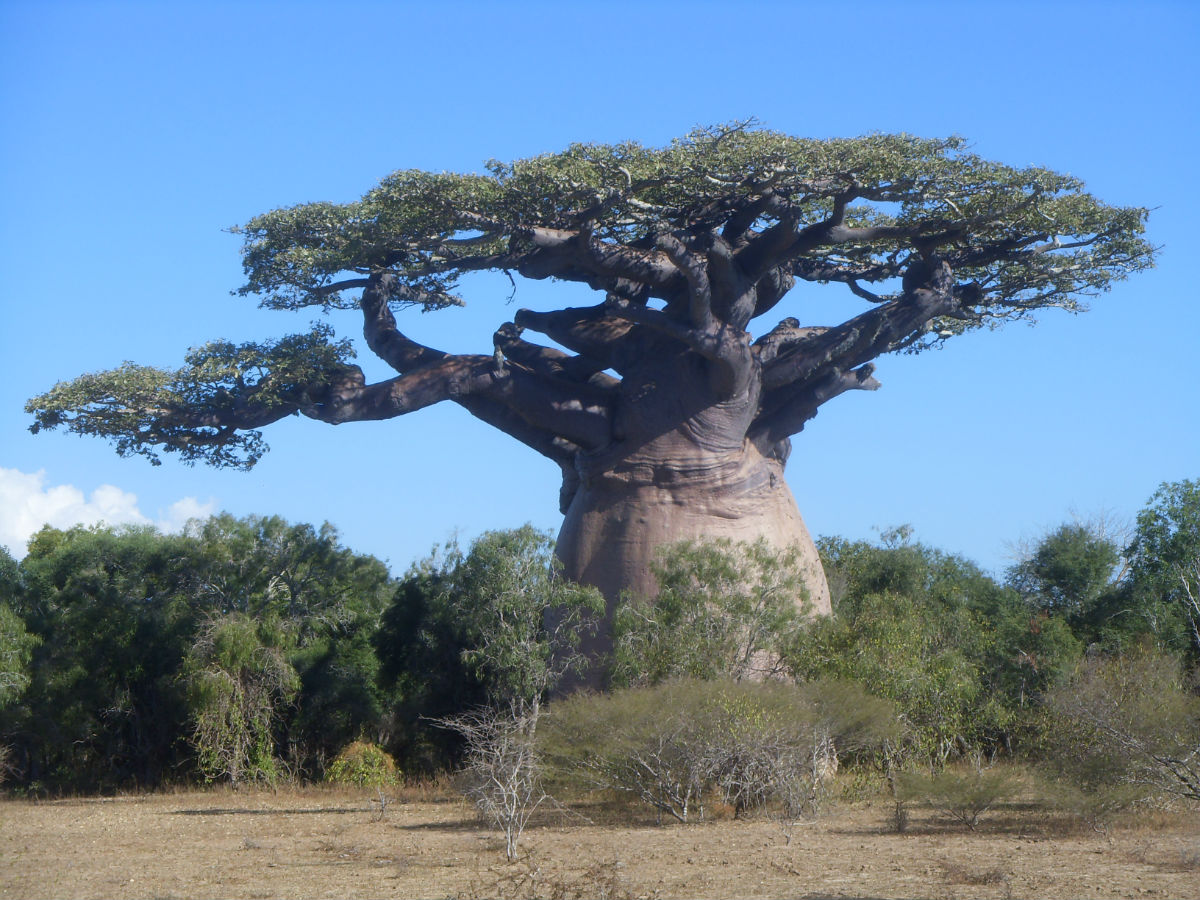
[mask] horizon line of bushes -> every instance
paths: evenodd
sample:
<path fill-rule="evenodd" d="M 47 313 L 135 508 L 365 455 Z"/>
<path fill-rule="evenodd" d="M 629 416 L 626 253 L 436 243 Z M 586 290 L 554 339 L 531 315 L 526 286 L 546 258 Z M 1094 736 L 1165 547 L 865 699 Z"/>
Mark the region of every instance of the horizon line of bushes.
<path fill-rule="evenodd" d="M 221 514 L 169 536 L 148 528 L 43 528 L 20 563 L 0 550 L 0 771 L 7 787 L 32 794 L 114 790 L 211 781 L 322 780 L 349 746 L 382 748 L 407 776 L 449 770 L 471 761 L 464 717 L 486 708 L 535 722 L 559 680 L 584 678 L 580 637 L 601 626 L 604 605 L 597 592 L 557 580 L 550 538 L 530 527 L 485 533 L 466 550 L 449 544 L 394 579 L 381 561 L 341 546 L 335 529 Z M 852 763 L 936 772 L 952 759 L 1010 755 L 1052 768 L 1082 753 L 1089 768 L 1070 775 L 1085 790 L 1114 783 L 1184 787 L 1197 771 L 1196 669 L 1200 650 L 1200 481 L 1163 484 L 1125 537 L 1094 523 L 1067 523 L 1046 535 L 999 581 L 962 557 L 913 542 L 907 527 L 884 532 L 876 543 L 827 537 L 818 542 L 832 593 L 834 616 L 811 621 L 794 602 L 803 590 L 790 557 L 765 546 L 686 542 L 665 549 L 655 570 L 663 590 L 654 604 L 624 597 L 612 621 L 614 654 L 602 662 L 605 683 L 627 696 L 677 683 L 774 680 L 885 703 L 893 726 L 870 750 L 847 740 L 830 751 Z M 721 758 L 731 797 L 754 797 L 726 742 Z M 585 698 L 575 726 L 599 714 L 601 698 Z M 770 700 L 769 709 L 816 709 L 806 700 Z"/>

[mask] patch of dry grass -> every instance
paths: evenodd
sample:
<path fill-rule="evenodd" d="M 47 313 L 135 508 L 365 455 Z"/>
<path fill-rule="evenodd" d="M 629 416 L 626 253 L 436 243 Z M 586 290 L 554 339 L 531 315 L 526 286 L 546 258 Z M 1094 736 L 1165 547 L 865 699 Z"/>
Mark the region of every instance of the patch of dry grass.
<path fill-rule="evenodd" d="M 819 819 L 783 828 L 771 815 L 657 827 L 651 810 L 620 805 L 604 794 L 575 797 L 570 811 L 548 809 L 529 825 L 526 850 L 514 864 L 505 863 L 502 837 L 480 827 L 472 809 L 444 784 L 398 786 L 382 819 L 369 791 L 329 787 L 231 791 L 219 788 L 128 797 L 0 802 L 0 898 L 50 895 L 60 897 L 461 897 L 604 898 L 726 896 L 759 897 L 1046 897 L 1194 897 L 1200 865 L 1199 821 L 1194 810 L 1156 810 L 1122 819 L 1106 838 L 1027 801 L 1013 802 L 972 832 L 946 824 L 936 808 L 916 809 L 909 832 L 895 835 L 888 826 L 889 804 L 884 797 L 831 805 Z"/>

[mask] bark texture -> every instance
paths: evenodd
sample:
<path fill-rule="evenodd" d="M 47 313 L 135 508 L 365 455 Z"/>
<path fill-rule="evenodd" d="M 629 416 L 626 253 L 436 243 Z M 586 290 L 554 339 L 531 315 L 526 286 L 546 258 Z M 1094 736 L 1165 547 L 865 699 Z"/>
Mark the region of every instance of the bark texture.
<path fill-rule="evenodd" d="M 776 547 L 800 546 L 810 596 L 797 598 L 797 603 L 815 615 L 829 613 L 829 595 L 815 547 L 784 478 L 782 460 L 764 455 L 746 435 L 759 410 L 760 380 L 756 371 L 745 379 L 741 390 L 726 399 L 704 377 L 703 361 L 665 345 L 629 369 L 613 401 L 615 438 L 596 452 L 578 452 L 564 476 L 563 505 L 564 519 L 556 551 L 569 578 L 598 587 L 612 606 L 624 591 L 650 598 L 657 592 L 651 566 L 660 547 L 685 539 L 720 538 L 751 542 L 763 536 Z"/>
<path fill-rule="evenodd" d="M 566 577 L 598 587 L 608 601 L 610 614 L 622 591 L 651 598 L 658 590 L 650 567 L 659 548 L 684 539 L 719 538 L 750 542 L 763 537 L 779 548 L 799 546 L 809 597 L 797 597 L 797 604 L 809 614 L 824 615 L 830 612 L 829 592 L 817 552 L 777 461 L 762 457 L 751 444 L 743 450 L 697 460 L 663 459 L 620 467 L 593 477 L 575 492 L 560 532 L 556 552 L 563 563 Z"/>

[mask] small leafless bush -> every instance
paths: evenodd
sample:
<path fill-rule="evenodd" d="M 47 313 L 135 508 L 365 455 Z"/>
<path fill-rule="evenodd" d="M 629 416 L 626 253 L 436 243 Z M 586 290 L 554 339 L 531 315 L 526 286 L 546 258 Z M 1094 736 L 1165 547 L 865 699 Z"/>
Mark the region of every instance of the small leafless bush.
<path fill-rule="evenodd" d="M 1200 872 L 1200 844 L 1195 846 L 1187 847 L 1180 849 L 1176 866 L 1180 871 L 1195 871 Z"/>
<path fill-rule="evenodd" d="M 505 711 L 483 708 L 453 718 L 440 720 L 440 724 L 457 732 L 464 738 L 466 749 L 464 761 L 459 773 L 463 792 L 475 805 L 484 820 L 504 834 L 506 855 L 509 861 L 516 860 L 518 843 L 531 816 L 548 797 L 542 786 L 543 767 L 534 740 L 538 716 L 536 707 L 530 710 L 515 706 Z"/>

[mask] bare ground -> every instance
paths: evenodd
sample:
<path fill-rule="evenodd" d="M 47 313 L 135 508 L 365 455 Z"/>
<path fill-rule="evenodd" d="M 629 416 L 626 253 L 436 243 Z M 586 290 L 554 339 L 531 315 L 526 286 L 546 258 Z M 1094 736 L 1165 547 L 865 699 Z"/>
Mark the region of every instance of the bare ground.
<path fill-rule="evenodd" d="M 114 798 L 0 802 L 0 898 L 86 898 L 560 897 L 1023 898 L 1200 897 L 1200 825 L 1193 811 L 1144 816 L 1102 835 L 1018 803 L 997 811 L 972 832 L 944 820 L 934 810 L 916 810 L 906 834 L 892 833 L 886 804 L 838 804 L 816 822 L 786 826 L 768 819 L 657 826 L 650 816 L 635 822 L 599 807 L 583 809 L 592 822 L 561 812 L 549 812 L 526 832 L 519 862 L 505 863 L 500 835 L 481 827 L 466 804 L 431 793 L 405 791 L 381 812 L 368 793 L 314 788 L 273 791 L 195 791 Z"/>

